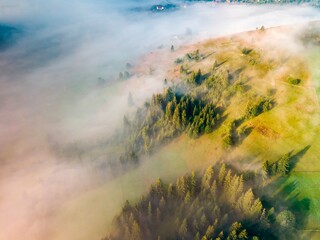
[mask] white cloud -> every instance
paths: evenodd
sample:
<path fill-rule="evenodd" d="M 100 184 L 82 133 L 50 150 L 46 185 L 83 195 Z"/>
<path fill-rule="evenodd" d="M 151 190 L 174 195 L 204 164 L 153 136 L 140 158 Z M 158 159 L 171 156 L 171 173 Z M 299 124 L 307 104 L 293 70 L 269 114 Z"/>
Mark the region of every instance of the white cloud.
<path fill-rule="evenodd" d="M 161 45 L 182 44 L 220 35 L 254 29 L 263 25 L 267 27 L 304 22 L 319 19 L 319 10 L 310 7 L 286 6 L 257 6 L 235 5 L 195 4 L 174 12 L 158 14 L 147 12 L 134 12 L 129 10 L 136 5 L 150 7 L 150 1 L 121 1 L 96 1 L 73 0 L 69 1 L 55 0 L 2 0 L 0 4 L 1 13 L 0 23 L 10 24 L 22 29 L 23 36 L 15 45 L 0 54 L 0 158 L 3 163 L 0 173 L 0 203 L 0 224 L 2 228 L 0 239 L 37 239 L 50 238 L 48 229 L 52 229 L 52 218 L 62 203 L 54 204 L 50 201 L 58 194 L 62 195 L 70 191 L 79 191 L 85 184 L 90 174 L 90 181 L 95 181 L 91 174 L 87 165 L 82 166 L 58 162 L 48 149 L 48 136 L 63 144 L 69 140 L 100 139 L 119 123 L 126 108 L 126 98 L 129 90 L 142 98 L 150 96 L 153 90 L 159 89 L 158 79 L 148 79 L 136 89 L 130 85 L 111 89 L 112 85 L 99 85 L 97 80 L 100 76 L 110 82 L 123 70 L 126 62 L 131 61 Z M 187 28 L 192 29 L 194 37 L 177 40 L 174 36 L 183 37 Z M 29 228 L 31 220 L 34 227 Z"/>

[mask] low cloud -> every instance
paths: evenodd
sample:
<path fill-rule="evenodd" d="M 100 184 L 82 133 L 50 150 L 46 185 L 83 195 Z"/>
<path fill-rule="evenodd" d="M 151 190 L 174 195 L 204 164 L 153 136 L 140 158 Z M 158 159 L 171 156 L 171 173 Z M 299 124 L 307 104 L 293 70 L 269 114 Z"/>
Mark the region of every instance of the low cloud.
<path fill-rule="evenodd" d="M 287 24 L 301 23 L 319 19 L 319 10 L 306 6 L 257 6 L 204 3 L 181 5 L 178 11 L 155 13 L 148 11 L 156 1 L 104 1 L 100 0 L 88 1 L 81 0 L 75 1 L 5 0 L 0 3 L 0 24 L 14 27 L 20 31 L 19 39 L 9 47 L 0 52 L 0 151 L 0 211 L 1 239 L 53 239 L 54 232 L 64 231 L 56 227 L 54 220 L 62 205 L 80 193 L 100 184 L 102 179 L 107 179 L 108 169 L 101 168 L 102 161 L 108 161 L 108 155 L 100 149 L 102 144 L 121 123 L 123 115 L 128 111 L 127 98 L 129 92 L 141 102 L 150 97 L 153 92 L 161 90 L 164 73 L 158 71 L 147 78 L 136 76 L 124 82 L 117 81 L 119 72 L 126 70 L 126 63 L 135 64 L 140 57 L 160 47 L 169 50 L 171 45 L 179 46 L 209 38 L 254 29 L 263 25 L 269 27 Z M 87 144 L 98 149 L 89 163 L 78 157 L 60 159 L 52 150 L 52 143 L 63 147 L 73 143 Z M 133 11 L 137 7 L 142 7 L 143 11 Z"/>

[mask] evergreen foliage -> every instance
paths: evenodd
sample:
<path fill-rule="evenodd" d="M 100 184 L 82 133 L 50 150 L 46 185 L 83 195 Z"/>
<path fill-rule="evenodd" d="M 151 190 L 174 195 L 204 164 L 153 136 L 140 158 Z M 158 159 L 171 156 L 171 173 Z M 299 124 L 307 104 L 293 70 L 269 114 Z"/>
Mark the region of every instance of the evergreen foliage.
<path fill-rule="evenodd" d="M 259 198 L 256 197 L 253 191 L 243 179 L 242 175 L 235 174 L 223 164 L 220 168 L 211 166 L 204 172 L 202 176 L 197 176 L 194 172 L 190 175 L 186 175 L 178 178 L 175 184 L 166 185 L 159 178 L 150 188 L 149 193 L 133 206 L 126 202 L 120 215 L 115 218 L 114 222 L 115 230 L 106 239 L 110 240 L 125 239 L 133 239 L 137 240 L 144 239 L 224 239 L 226 240 L 239 239 L 277 239 L 276 235 L 280 232 L 293 227 L 295 222 L 295 216 L 290 212 L 285 210 L 277 215 L 276 221 L 270 221 L 266 215 L 266 210 Z"/>
<path fill-rule="evenodd" d="M 149 153 L 153 147 L 167 142 L 171 139 L 179 135 L 185 131 L 190 135 L 188 136 L 195 138 L 205 133 L 210 133 L 219 119 L 219 115 L 215 105 L 209 102 L 198 100 L 189 94 L 181 94 L 170 87 L 165 90 L 163 94 L 154 94 L 150 103 L 143 108 L 138 110 L 133 121 L 129 121 L 128 118 L 125 118 L 125 134 L 130 135 L 126 145 L 126 153 L 122 157 L 122 159 L 128 159 L 128 153 L 140 154 L 138 153 Z"/>
<path fill-rule="evenodd" d="M 248 119 L 255 117 L 259 115 L 272 109 L 274 105 L 274 101 L 268 98 L 261 98 L 257 100 L 249 102 L 247 106 L 245 118 Z"/>
<path fill-rule="evenodd" d="M 273 163 L 271 163 L 267 160 L 263 162 L 262 167 L 263 170 L 267 176 L 274 176 L 279 175 L 284 176 L 290 173 L 290 159 L 291 157 L 289 153 L 284 155 L 279 159 L 279 160 Z"/>
<path fill-rule="evenodd" d="M 294 78 L 290 76 L 289 78 L 288 76 L 288 82 L 291 84 L 295 85 L 299 85 L 301 83 L 301 79 L 297 78 Z"/>
<path fill-rule="evenodd" d="M 165 144 L 184 133 L 193 138 L 197 138 L 204 134 L 210 133 L 219 126 L 222 121 L 221 115 L 228 105 L 232 97 L 240 94 L 244 94 L 247 88 L 245 82 L 245 77 L 241 76 L 234 77 L 228 69 L 221 67 L 222 63 L 219 64 L 215 61 L 212 68 L 209 72 L 205 73 L 199 68 L 196 72 L 186 68 L 184 65 L 180 65 L 181 81 L 176 85 L 169 85 L 165 79 L 164 83 L 165 87 L 162 93 L 153 94 L 151 100 L 145 103 L 144 107 L 138 108 L 136 114 L 130 118 L 126 117 L 124 123 L 124 129 L 120 143 L 125 148 L 120 158 L 120 163 L 138 163 L 138 157 L 142 154 L 150 154 L 155 147 Z M 270 98 L 254 95 L 248 104 L 245 115 L 239 122 L 243 122 L 247 119 L 253 118 L 264 112 L 268 111 L 274 106 L 274 102 Z M 243 134 L 237 133 L 237 125 L 234 121 L 228 128 L 222 140 L 227 148 L 239 143 Z M 204 57 L 198 50 L 194 52 L 186 55 L 189 60 L 196 60 Z M 128 105 L 133 106 L 132 95 L 130 94 L 128 98 Z"/>

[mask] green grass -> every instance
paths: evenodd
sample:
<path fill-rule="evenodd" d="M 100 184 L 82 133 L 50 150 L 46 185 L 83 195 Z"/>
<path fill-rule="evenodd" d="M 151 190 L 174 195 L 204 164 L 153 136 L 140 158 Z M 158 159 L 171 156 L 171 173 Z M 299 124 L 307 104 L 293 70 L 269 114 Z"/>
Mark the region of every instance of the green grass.
<path fill-rule="evenodd" d="M 309 74 L 305 64 L 300 66 L 301 59 L 297 61 L 293 58 L 286 62 L 281 60 L 282 56 L 271 63 L 267 58 L 263 59 L 262 51 L 253 46 L 245 46 L 253 50 L 250 54 L 243 56 L 239 50 L 240 42 L 229 42 L 225 47 L 215 48 L 215 44 L 207 43 L 211 53 L 213 50 L 218 51 L 206 59 L 193 65 L 191 69 L 195 71 L 203 66 L 207 71 L 211 68 L 215 59 L 219 62 L 227 60 L 224 65 L 232 69 L 242 68 L 241 73 L 249 76 L 250 93 L 265 94 L 270 87 L 275 88 L 276 92 L 273 96 L 277 104 L 271 111 L 262 114 L 255 118 L 244 122 L 240 127 L 251 127 L 252 131 L 239 145 L 227 150 L 222 147 L 222 136 L 224 132 L 224 124 L 241 117 L 249 96 L 248 92 L 242 95 L 234 97 L 225 113 L 226 120 L 218 129 L 197 139 L 191 139 L 184 135 L 175 140 L 152 155 L 137 168 L 70 201 L 61 211 L 60 220 L 65 230 L 64 237 L 69 236 L 78 239 L 98 239 L 104 236 L 110 226 L 112 219 L 120 210 L 125 200 L 135 201 L 144 193 L 146 193 L 151 183 L 160 177 L 167 182 L 173 180 L 187 172 L 194 170 L 201 171 L 214 162 L 222 160 L 230 162 L 237 167 L 255 170 L 260 169 L 262 161 L 266 160 L 275 161 L 283 155 L 291 151 L 294 156 L 295 166 L 289 178 L 276 185 L 276 192 L 282 192 L 284 198 L 288 198 L 291 202 L 293 207 L 303 207 L 303 212 L 306 216 L 305 226 L 300 230 L 301 236 L 319 240 L 320 232 L 320 204 L 320 110 L 315 88 L 320 95 L 320 72 L 318 68 L 320 61 L 320 51 L 311 51 L 309 55 L 309 65 L 313 82 L 308 79 Z M 290 74 L 303 80 L 298 86 L 287 84 L 287 78 Z M 273 67 L 285 65 L 293 72 L 277 72 Z M 255 58 L 257 64 L 249 65 L 249 59 Z M 73 224 L 72 218 L 78 219 L 77 224 Z M 87 227 L 88 222 L 93 222 L 94 226 Z M 79 230 L 79 222 L 83 223 L 83 228 Z M 92 204 L 92 208 L 88 209 L 87 204 Z M 60 235 L 54 239 L 63 239 Z"/>
<path fill-rule="evenodd" d="M 198 144 L 199 150 L 204 146 L 215 148 L 214 152 L 201 150 L 197 151 L 198 155 L 198 159 L 206 159 L 208 154 L 217 159 L 224 159 L 228 161 L 232 161 L 235 165 L 240 167 L 257 168 L 261 167 L 261 161 L 266 160 L 274 161 L 283 155 L 289 152 L 297 156 L 295 159 L 295 167 L 292 174 L 285 182 L 278 186 L 278 192 L 284 189 L 287 197 L 295 197 L 295 204 L 292 208 L 305 207 L 306 222 L 303 227 L 307 231 L 301 231 L 301 236 L 307 236 L 313 239 L 318 239 L 320 228 L 320 146 L 320 124 L 320 112 L 318 100 L 314 90 L 316 86 L 318 97 L 320 93 L 320 72 L 318 67 L 320 63 L 320 52 L 318 48 L 317 51 L 311 51 L 308 68 L 311 69 L 311 77 L 312 81 L 308 80 L 309 72 L 305 63 L 302 68 L 296 66 L 301 60 L 290 59 L 288 62 L 290 72 L 286 72 L 279 76 L 275 81 L 275 87 L 277 91 L 274 97 L 277 103 L 276 107 L 269 112 L 265 113 L 254 119 L 246 122 L 242 125 L 250 126 L 254 127 L 249 136 L 244 140 L 242 144 L 228 151 L 223 151 L 220 145 L 221 131 L 219 130 L 213 133 L 208 137 L 204 136 Z M 244 73 L 252 76 L 253 80 L 250 81 L 250 86 L 258 92 L 265 86 L 271 86 L 268 82 L 268 78 L 264 78 L 269 71 L 273 71 L 272 66 L 265 61 L 252 66 L 245 66 Z M 226 54 L 221 51 L 217 57 L 219 59 L 228 59 L 227 65 L 231 68 L 235 66 L 243 66 L 245 56 L 241 59 L 235 55 L 236 50 L 231 50 Z M 238 100 L 233 98 L 232 105 L 227 109 L 228 117 L 227 121 L 230 121 L 240 116 L 239 110 L 244 106 L 245 98 Z M 287 78 L 289 73 L 304 80 L 297 86 L 291 85 L 287 83 Z M 193 164 L 194 167 L 201 167 L 201 163 Z M 258 130 L 260 128 L 265 129 L 265 134 Z M 258 54 L 249 53 L 254 56 L 258 59 Z M 280 66 L 283 63 L 276 63 Z M 295 188 L 291 189 L 294 184 Z"/>
<path fill-rule="evenodd" d="M 310 49 L 308 53 L 308 61 L 311 71 L 311 73 L 313 81 L 313 85 L 315 88 L 319 98 L 320 94 L 320 71 L 319 67 L 320 61 L 320 47 L 315 47 L 311 49 Z"/>
<path fill-rule="evenodd" d="M 252 89 L 259 93 L 271 86 L 268 75 L 268 71 L 274 71 L 273 66 L 287 65 L 288 69 L 276 77 L 274 81 L 276 90 L 274 97 L 277 103 L 274 109 L 242 124 L 246 126 L 251 126 L 253 130 L 242 144 L 230 150 L 226 151 L 221 148 L 221 136 L 223 131 L 219 129 L 208 136 L 203 136 L 194 144 L 198 157 L 192 160 L 192 154 L 186 149 L 188 153 L 184 157 L 189 164 L 195 168 L 201 168 L 207 161 L 199 162 L 199 159 L 208 159 L 210 154 L 217 160 L 222 159 L 229 161 L 241 168 L 259 169 L 263 160 L 275 161 L 283 155 L 290 152 L 295 156 L 295 166 L 289 178 L 278 186 L 278 191 L 284 191 L 284 197 L 295 199 L 292 209 L 304 207 L 305 231 L 300 231 L 301 235 L 311 239 L 319 239 L 320 233 L 320 153 L 320 112 L 318 98 L 320 91 L 320 72 L 318 67 L 320 63 L 320 50 L 310 52 L 309 62 L 302 64 L 303 60 L 293 58 L 284 63 L 277 61 L 270 64 L 266 59 L 262 61 L 259 54 L 253 51 L 250 57 L 257 60 L 255 65 L 250 66 L 246 63 L 248 56 L 237 56 L 237 49 L 230 46 L 225 53 L 222 49 L 215 57 L 219 62 L 223 59 L 229 59 L 225 64 L 231 69 L 241 65 L 244 74 L 251 76 L 249 83 Z M 231 121 L 239 117 L 244 108 L 247 94 L 243 97 L 232 99 L 231 105 L 227 110 L 228 117 L 226 121 Z M 288 84 L 287 79 L 290 74 L 302 80 L 298 86 Z M 317 90 L 318 96 L 316 96 L 315 87 Z"/>

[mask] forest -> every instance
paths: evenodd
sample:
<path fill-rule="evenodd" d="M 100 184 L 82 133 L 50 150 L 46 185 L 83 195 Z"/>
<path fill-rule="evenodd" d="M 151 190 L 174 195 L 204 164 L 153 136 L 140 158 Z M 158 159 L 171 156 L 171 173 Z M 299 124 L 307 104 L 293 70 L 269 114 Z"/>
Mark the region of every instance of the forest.
<path fill-rule="evenodd" d="M 120 214 L 114 219 L 114 230 L 105 240 L 129 239 L 133 240 L 148 239 L 184 239 L 205 240 L 214 239 L 218 240 L 247 239 L 286 239 L 293 237 L 295 230 L 295 215 L 283 206 L 274 208 L 271 203 L 262 202 L 251 187 L 250 180 L 248 173 L 240 174 L 226 165 L 209 166 L 203 174 L 198 175 L 194 172 L 181 177 L 174 183 L 166 184 L 160 179 L 151 185 L 147 195 L 142 197 L 138 202 L 132 205 L 127 201 Z"/>
<path fill-rule="evenodd" d="M 118 135 L 115 142 L 125 146 L 125 150 L 120 157 L 120 164 L 125 165 L 128 163 L 138 163 L 140 154 L 150 154 L 158 147 L 169 142 L 173 139 L 184 133 L 191 138 L 197 138 L 202 135 L 210 133 L 221 126 L 224 120 L 224 111 L 230 104 L 231 98 L 236 95 L 241 95 L 247 92 L 249 88 L 246 84 L 247 80 L 246 77 L 236 73 L 236 70 L 224 68 L 223 66 L 224 62 L 219 63 L 215 61 L 210 70 L 204 73 L 199 68 L 196 72 L 187 65 L 194 61 L 198 62 L 204 59 L 205 55 L 198 50 L 187 54 L 182 58 L 178 58 L 174 63 L 180 66 L 180 75 L 181 81 L 169 85 L 167 79 L 164 80 L 164 88 L 162 93 L 153 94 L 151 100 L 146 102 L 143 107 L 139 107 L 133 117 L 124 116 L 123 123 L 124 126 L 122 134 Z M 225 136 L 223 138 L 227 148 L 234 145 L 248 133 L 245 129 L 237 129 L 241 123 L 268 111 L 274 107 L 275 103 L 272 97 L 257 94 L 253 94 L 250 99 L 247 105 L 246 110 L 242 117 L 228 124 Z M 134 105 L 131 93 L 128 98 L 128 105 Z"/>

